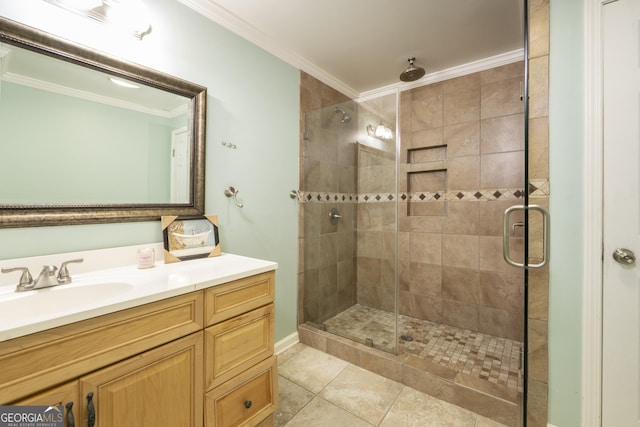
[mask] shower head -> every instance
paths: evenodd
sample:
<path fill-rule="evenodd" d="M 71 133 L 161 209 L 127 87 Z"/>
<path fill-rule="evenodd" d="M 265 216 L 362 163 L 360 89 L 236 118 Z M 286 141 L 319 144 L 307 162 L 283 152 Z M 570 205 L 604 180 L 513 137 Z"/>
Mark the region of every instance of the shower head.
<path fill-rule="evenodd" d="M 342 115 L 341 120 L 340 118 L 341 123 L 349 123 L 352 119 L 343 109 L 339 107 L 335 107 L 334 111 L 337 113 Z"/>
<path fill-rule="evenodd" d="M 425 69 L 421 67 L 416 67 L 414 64 L 415 59 L 416 58 L 412 57 L 408 59 L 409 65 L 407 69 L 403 71 L 400 75 L 400 80 L 404 82 L 410 82 L 415 81 L 421 78 L 425 75 Z"/>

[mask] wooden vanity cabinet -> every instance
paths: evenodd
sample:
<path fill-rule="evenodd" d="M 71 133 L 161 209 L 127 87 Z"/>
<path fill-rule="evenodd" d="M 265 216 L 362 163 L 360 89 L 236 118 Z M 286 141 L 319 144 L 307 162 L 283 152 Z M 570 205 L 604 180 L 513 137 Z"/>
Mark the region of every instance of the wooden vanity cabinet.
<path fill-rule="evenodd" d="M 274 273 L 270 272 L 235 281 L 221 286 L 210 288 L 205 291 L 205 382 L 205 427 L 255 426 L 272 418 L 278 403 L 277 366 L 274 354 Z"/>
<path fill-rule="evenodd" d="M 79 379 L 12 403 L 12 405 L 45 405 L 54 406 L 61 405 L 65 407 L 65 427 L 70 427 L 67 404 L 71 402 L 72 418 L 75 422 L 74 426 L 91 426 L 88 420 L 91 415 L 96 421 L 93 425 L 101 427 L 132 426 L 169 426 L 202 427 L 203 404 L 202 399 L 203 391 L 202 332 L 198 332 L 97 371 Z M 91 393 L 92 411 L 88 407 L 88 397 Z"/>
<path fill-rule="evenodd" d="M 13 339 L 0 343 L 0 405 L 21 399 L 66 382 L 77 379 L 84 375 L 203 329 L 203 292 L 194 292 L 164 300 L 143 305 Z"/>
<path fill-rule="evenodd" d="M 276 359 L 274 355 L 274 301 L 275 273 L 271 271 L 206 289 L 25 336 L 0 343 L 0 404 L 25 405 L 65 405 L 71 401 L 75 426 L 92 427 L 88 420 L 92 417 L 87 398 L 90 394 L 95 416 L 95 427 L 142 426 L 214 427 L 271 425 L 278 398 Z"/>

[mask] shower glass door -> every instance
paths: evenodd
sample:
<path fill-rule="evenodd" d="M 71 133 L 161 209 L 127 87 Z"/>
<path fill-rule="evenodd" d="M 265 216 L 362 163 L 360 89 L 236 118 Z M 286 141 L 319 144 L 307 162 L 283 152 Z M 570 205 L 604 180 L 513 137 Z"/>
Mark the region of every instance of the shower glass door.
<path fill-rule="evenodd" d="M 399 283 L 398 350 L 409 364 L 435 367 L 431 373 L 437 376 L 444 372 L 479 399 L 489 396 L 484 404 L 473 410 L 484 416 L 514 426 L 522 420 L 523 358 L 525 335 L 525 270 L 508 264 L 503 258 L 503 232 L 508 239 L 511 257 L 521 263 L 525 256 L 527 219 L 523 210 L 514 211 L 505 227 L 502 214 L 511 207 L 526 204 L 526 143 L 525 62 L 522 58 L 511 63 L 403 91 L 400 104 L 401 130 L 399 181 Z"/>
<path fill-rule="evenodd" d="M 397 295 L 397 186 L 396 127 L 397 96 L 394 94 L 363 103 L 347 102 L 308 112 L 304 117 L 303 130 L 304 152 L 302 181 L 303 259 L 303 293 L 302 298 L 304 323 L 363 344 L 392 353 L 396 353 Z"/>

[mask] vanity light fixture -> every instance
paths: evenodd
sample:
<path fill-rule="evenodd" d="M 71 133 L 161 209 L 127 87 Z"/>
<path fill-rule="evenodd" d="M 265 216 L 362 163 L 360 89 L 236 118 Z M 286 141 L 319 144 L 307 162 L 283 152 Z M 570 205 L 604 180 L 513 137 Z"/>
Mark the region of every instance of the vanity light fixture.
<path fill-rule="evenodd" d="M 393 137 L 393 132 L 390 128 L 385 126 L 381 121 L 377 126 L 370 124 L 367 127 L 367 135 L 380 139 L 387 140 L 391 140 Z"/>
<path fill-rule="evenodd" d="M 123 80 L 111 77 L 108 79 L 114 84 L 122 87 L 135 89 L 139 89 L 141 87 L 139 86 Z"/>
<path fill-rule="evenodd" d="M 147 12 L 142 0 L 44 0 L 50 3 L 82 16 L 89 17 L 102 23 L 109 24 L 129 32 L 140 40 L 146 35 L 150 33 L 153 28 L 147 18 Z"/>

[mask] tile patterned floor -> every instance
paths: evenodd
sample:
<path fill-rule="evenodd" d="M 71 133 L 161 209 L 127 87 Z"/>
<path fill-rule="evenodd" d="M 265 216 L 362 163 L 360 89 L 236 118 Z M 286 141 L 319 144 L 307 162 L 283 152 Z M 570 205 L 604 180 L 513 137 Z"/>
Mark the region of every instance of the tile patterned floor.
<path fill-rule="evenodd" d="M 431 360 L 447 367 L 513 390 L 523 390 L 519 374 L 520 353 L 522 346 L 521 342 L 463 329 L 400 315 L 398 325 L 398 335 L 412 337 L 411 341 L 399 340 L 399 352 Z M 374 347 L 387 351 L 393 351 L 394 342 L 394 317 L 392 313 L 357 304 L 323 323 L 327 331 L 365 344 L 369 341 Z"/>
<path fill-rule="evenodd" d="M 279 407 L 275 415 L 275 427 L 372 427 L 428 427 L 432 426 L 445 427 L 502 427 L 502 425 L 472 412 L 440 400 L 388 379 L 350 364 L 342 360 L 302 344 L 297 344 L 278 356 L 279 382 Z"/>

